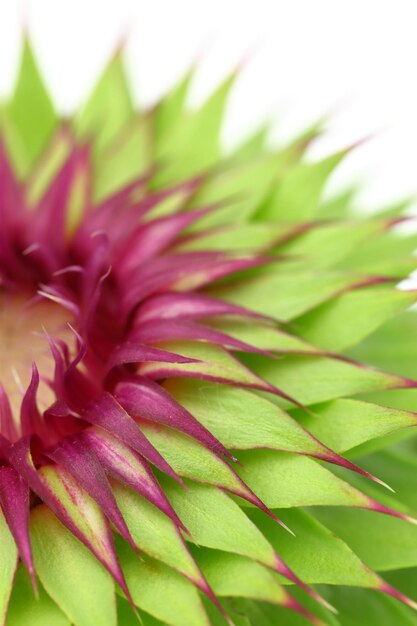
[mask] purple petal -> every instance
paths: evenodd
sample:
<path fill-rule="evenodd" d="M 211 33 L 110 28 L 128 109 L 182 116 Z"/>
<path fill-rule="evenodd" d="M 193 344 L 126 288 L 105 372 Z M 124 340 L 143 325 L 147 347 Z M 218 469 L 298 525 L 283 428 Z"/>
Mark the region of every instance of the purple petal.
<path fill-rule="evenodd" d="M 124 244 L 123 250 L 117 261 L 119 271 L 124 272 L 130 271 L 156 255 L 175 241 L 178 235 L 185 229 L 193 223 L 205 215 L 216 207 L 209 207 L 207 208 L 179 213 L 160 218 L 140 225 Z"/>
<path fill-rule="evenodd" d="M 62 439 L 54 448 L 46 451 L 45 454 L 54 461 L 66 469 L 100 506 L 109 519 L 124 538 L 135 548 L 135 544 L 117 504 L 109 483 L 99 460 L 92 450 L 87 447 L 79 437 L 73 437 L 72 439 L 66 438 Z"/>
<path fill-rule="evenodd" d="M 10 448 L 9 459 L 14 468 L 33 490 L 53 512 L 64 525 L 91 551 L 110 573 L 123 590 L 127 597 L 131 602 L 131 597 L 118 561 L 110 528 L 105 518 L 101 517 L 100 508 L 96 509 L 95 513 L 98 517 L 96 521 L 92 522 L 88 512 L 90 505 L 86 497 L 89 497 L 71 477 L 60 466 L 54 466 L 54 471 L 61 484 L 72 500 L 78 502 L 77 515 L 84 519 L 92 532 L 86 532 L 53 490 L 48 482 L 47 477 L 36 470 L 32 460 L 28 438 L 22 438 Z"/>
<path fill-rule="evenodd" d="M 167 293 L 154 296 L 146 301 L 139 309 L 136 316 L 137 322 L 143 322 L 158 319 L 186 318 L 197 319 L 203 319 L 211 317 L 224 316 L 238 316 L 264 320 L 267 321 L 277 321 L 242 307 L 220 300 L 207 296 L 195 293 Z"/>
<path fill-rule="evenodd" d="M 142 343 L 126 341 L 118 348 L 113 353 L 107 367 L 107 371 L 119 366 L 123 365 L 146 362 L 190 363 L 194 363 L 198 360 L 193 359 L 167 351 L 149 346 Z"/>
<path fill-rule="evenodd" d="M 3 387 L 0 382 L 0 432 L 4 435 L 7 440 L 13 441 L 17 440 L 19 436 L 13 417 L 8 397 Z"/>
<path fill-rule="evenodd" d="M 54 270 L 60 270 L 60 261 L 65 253 L 66 241 L 65 234 L 68 209 L 71 195 L 76 178 L 82 173 L 88 172 L 90 165 L 89 147 L 84 146 L 79 148 L 74 148 L 36 207 L 35 217 L 31 222 L 31 229 L 28 236 L 32 242 L 36 241 L 47 244 L 47 249 L 54 251 Z"/>
<path fill-rule="evenodd" d="M 106 430 L 147 459 L 151 463 L 183 485 L 182 480 L 149 441 L 142 432 L 134 421 L 116 400 L 115 398 L 108 393 L 104 394 L 88 406 L 88 407 L 82 414 L 82 418 L 91 423 L 99 426 Z"/>
<path fill-rule="evenodd" d="M 30 575 L 34 589 L 37 589 L 36 581 L 29 535 L 29 505 L 30 501 L 29 486 L 13 467 L 2 466 L 0 469 L 0 504 L 4 514 L 6 521 L 18 547 L 19 553 Z"/>
<path fill-rule="evenodd" d="M 141 456 L 101 428 L 94 426 L 86 429 L 82 434 L 81 438 L 91 450 L 95 453 L 106 472 L 113 478 L 131 487 L 172 519 L 177 526 L 188 532 L 178 517 L 152 473 L 147 461 Z"/>
<path fill-rule="evenodd" d="M 20 418 L 22 429 L 22 434 L 28 436 L 35 433 L 42 437 L 44 425 L 36 403 L 36 396 L 39 384 L 39 374 L 36 366 L 33 362 L 32 367 L 32 375 L 30 383 L 24 395 L 21 406 Z"/>
<path fill-rule="evenodd" d="M 146 344 L 156 343 L 160 341 L 179 340 L 200 340 L 205 341 L 237 351 L 255 353 L 274 358 L 270 353 L 234 338 L 220 331 L 191 321 L 178 319 L 180 320 L 155 320 L 136 325 L 129 336 L 129 340 L 133 339 Z"/>
<path fill-rule="evenodd" d="M 271 262 L 271 259 L 255 258 L 225 258 L 224 254 L 212 253 L 186 253 L 179 255 L 173 255 L 162 257 L 159 261 L 152 264 L 148 270 L 142 272 L 138 271 L 134 273 L 134 280 L 122 301 L 123 311 L 131 311 L 138 302 L 156 293 L 162 289 L 185 291 L 196 289 L 204 286 L 235 273 Z"/>
<path fill-rule="evenodd" d="M 145 377 L 136 376 L 132 381 L 118 383 L 116 390 L 116 398 L 129 414 L 136 417 L 141 417 L 179 430 L 201 442 L 205 446 L 231 458 L 230 453 L 197 419 L 183 407 L 160 385 Z"/>

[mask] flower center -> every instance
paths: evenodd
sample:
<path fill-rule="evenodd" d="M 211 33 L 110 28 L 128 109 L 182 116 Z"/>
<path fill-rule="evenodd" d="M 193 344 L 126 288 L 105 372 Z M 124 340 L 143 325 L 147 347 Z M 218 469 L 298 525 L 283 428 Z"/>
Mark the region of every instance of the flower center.
<path fill-rule="evenodd" d="M 74 341 L 74 337 L 67 324 L 71 319 L 70 313 L 60 305 L 50 301 L 44 300 L 34 303 L 30 303 L 28 298 L 0 292 L 0 381 L 8 398 L 15 420 L 19 414 L 22 398 L 30 382 L 32 371 L 32 364 L 36 363 L 41 379 L 37 396 L 39 407 L 42 411 L 53 402 L 54 396 L 45 380 L 53 377 L 54 363 L 47 337 L 64 340 L 67 344 L 72 345 Z"/>

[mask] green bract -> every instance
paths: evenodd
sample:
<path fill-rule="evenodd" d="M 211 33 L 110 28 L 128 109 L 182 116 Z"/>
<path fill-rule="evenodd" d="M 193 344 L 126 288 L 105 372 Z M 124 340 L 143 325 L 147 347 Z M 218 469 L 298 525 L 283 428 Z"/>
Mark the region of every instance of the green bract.
<path fill-rule="evenodd" d="M 56 500 L 32 496 L 29 529 L 38 596 L 34 594 L 28 572 L 20 560 L 11 529 L 0 510 L 0 622 L 10 626 L 130 626 L 137 623 L 133 604 L 145 626 L 224 626 L 228 620 L 238 626 L 301 626 L 308 623 L 332 626 L 416 626 L 417 536 L 417 462 L 415 436 L 417 421 L 417 322 L 410 307 L 417 301 L 417 291 L 400 291 L 396 285 L 415 268 L 416 235 L 396 233 L 396 224 L 407 219 L 403 204 L 366 217 L 352 211 L 352 193 L 323 201 L 323 191 L 330 176 L 349 149 L 313 163 L 305 156 L 309 144 L 323 131 L 321 122 L 281 149 L 268 147 L 264 128 L 229 154 L 222 153 L 220 134 L 226 102 L 236 75 L 231 75 L 198 109 L 190 110 L 186 102 L 192 71 L 150 110 L 135 109 L 119 52 L 112 58 L 85 105 L 71 119 L 61 120 L 44 86 L 30 46 L 26 40 L 15 92 L 0 110 L 1 137 L 29 206 L 36 207 L 76 145 L 88 148 L 88 164 L 75 171 L 67 197 L 65 233 L 69 239 L 82 226 L 88 192 L 98 206 L 139 179 L 145 180 L 146 195 L 157 199 L 146 221 L 206 207 L 214 208 L 188 224 L 170 245 L 173 253 L 225 252 L 232 258 L 257 257 L 263 261 L 206 282 L 198 272 L 177 278 L 172 291 L 199 293 L 258 313 L 252 317 L 207 315 L 206 326 L 228 340 L 163 336 L 164 326 L 149 326 L 149 342 L 169 353 L 190 359 L 186 362 L 143 359 L 139 374 L 159 381 L 166 391 L 238 459 L 236 464 L 170 423 L 138 418 L 141 431 L 185 484 L 186 489 L 159 467 L 154 476 L 183 526 L 177 525 L 175 515 L 121 482 L 113 472 L 109 482 L 121 518 L 111 517 L 117 556 L 124 576 L 117 578 L 117 561 L 103 529 L 107 523 L 98 498 L 90 497 L 58 456 L 35 469 Z M 125 469 L 146 477 L 146 471 L 114 430 L 90 420 L 90 441 L 109 446 Z M 54 517 L 56 502 L 65 509 L 78 531 Z M 115 363 L 120 369 L 142 360 L 123 356 Z M 132 607 L 115 580 L 126 580 Z M 283 562 L 298 576 L 290 581 Z M 276 523 L 275 515 L 295 536 Z M 224 609 L 220 612 L 212 591 Z M 383 489 L 386 482 L 396 493 Z"/>

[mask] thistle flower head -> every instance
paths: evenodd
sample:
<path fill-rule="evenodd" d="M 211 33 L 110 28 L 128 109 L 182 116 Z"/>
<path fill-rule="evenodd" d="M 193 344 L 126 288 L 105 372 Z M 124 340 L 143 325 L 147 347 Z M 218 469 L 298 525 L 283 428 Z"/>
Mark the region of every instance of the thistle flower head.
<path fill-rule="evenodd" d="M 256 134 L 226 158 L 221 155 L 219 136 L 223 107 L 234 78 L 228 79 L 200 109 L 190 112 L 184 104 L 189 75 L 150 111 L 134 110 L 119 53 L 110 62 L 87 104 L 71 120 L 58 119 L 26 41 L 15 93 L 1 111 L 0 178 L 0 481 L 2 580 L 0 584 L 0 618 L 6 625 L 19 623 L 19 593 L 27 615 L 38 610 L 41 623 L 114 626 L 131 624 L 132 608 L 141 610 L 144 623 L 188 626 L 229 623 L 274 624 L 284 610 L 314 624 L 334 623 L 329 602 L 309 585 L 319 582 L 374 588 L 411 606 L 414 602 L 381 578 L 326 526 L 326 518 L 298 507 L 321 505 L 364 509 L 406 526 L 414 521 L 411 512 L 379 489 L 385 482 L 341 455 L 350 448 L 417 422 L 414 414 L 350 398 L 356 394 L 415 387 L 413 380 L 364 365 L 340 352 L 360 341 L 393 314 L 415 301 L 415 293 L 396 291 L 394 282 L 407 271 L 410 259 L 393 257 L 391 269 L 377 250 L 370 262 L 354 250 L 368 241 L 394 240 L 391 230 L 399 218 L 387 214 L 359 220 L 350 216 L 347 196 L 326 204 L 320 200 L 325 182 L 346 151 L 314 164 L 305 160 L 305 149 L 321 128 L 313 128 L 289 146 L 274 152 L 265 147 L 263 133 Z"/>

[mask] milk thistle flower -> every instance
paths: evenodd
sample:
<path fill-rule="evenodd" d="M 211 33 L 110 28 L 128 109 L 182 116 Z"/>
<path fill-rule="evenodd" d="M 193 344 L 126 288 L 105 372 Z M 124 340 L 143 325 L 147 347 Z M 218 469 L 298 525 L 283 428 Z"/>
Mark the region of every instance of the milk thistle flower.
<path fill-rule="evenodd" d="M 192 71 L 150 110 L 134 110 L 120 50 L 112 58 L 86 104 L 70 120 L 57 117 L 27 40 L 14 93 L 0 110 L 0 357 L 0 621 L 9 626 L 130 626 L 140 617 L 145 625 L 179 626 L 303 624 L 354 624 L 358 599 L 348 587 L 361 588 L 360 613 L 368 624 L 382 611 L 398 624 L 409 624 L 415 602 L 374 571 L 402 568 L 406 547 L 381 545 L 382 530 L 416 540 L 412 500 L 386 493 L 384 464 L 373 456 L 358 465 L 343 453 L 384 448 L 397 430 L 412 435 L 417 418 L 413 411 L 383 405 L 385 390 L 397 389 L 407 396 L 416 385 L 412 376 L 390 373 L 356 360 L 373 352 L 364 339 L 390 318 L 417 301 L 416 292 L 397 290 L 396 285 L 413 267 L 412 236 L 399 238 L 395 232 L 403 207 L 395 207 L 370 217 L 354 217 L 349 193 L 327 202 L 321 198 L 327 179 L 350 148 L 313 164 L 304 156 L 308 145 L 322 130 L 320 123 L 280 150 L 268 148 L 263 129 L 226 156 L 221 153 L 219 136 L 225 103 L 236 74 L 231 75 L 199 109 L 188 110 L 185 101 Z M 391 479 L 402 481 L 405 470 L 393 463 Z"/>

